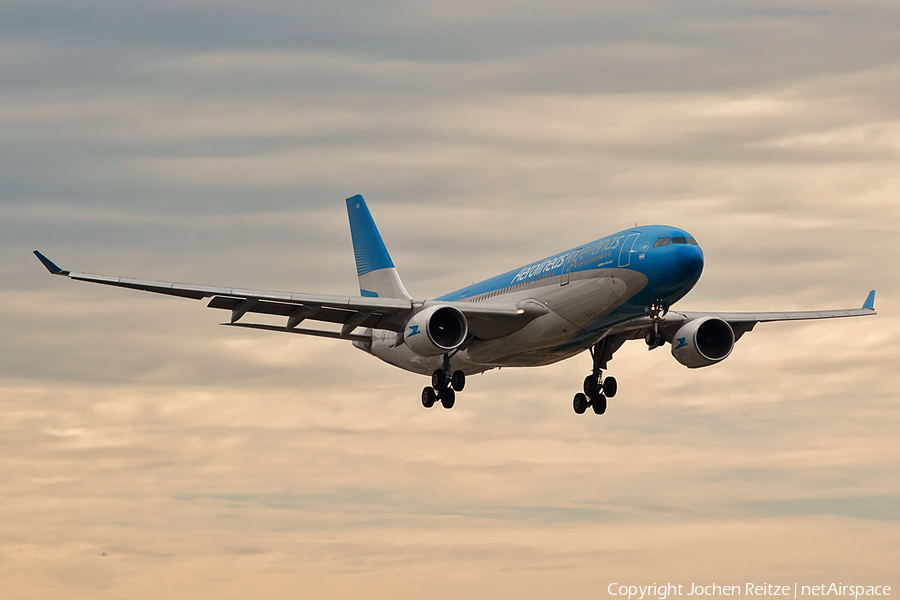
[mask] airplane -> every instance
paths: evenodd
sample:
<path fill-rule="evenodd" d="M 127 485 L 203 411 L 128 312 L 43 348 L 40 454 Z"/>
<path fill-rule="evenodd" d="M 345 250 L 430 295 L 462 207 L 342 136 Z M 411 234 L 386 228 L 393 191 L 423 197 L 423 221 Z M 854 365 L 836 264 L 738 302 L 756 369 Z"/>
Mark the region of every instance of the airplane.
<path fill-rule="evenodd" d="M 87 274 L 63 270 L 38 251 L 33 252 L 51 273 L 77 280 L 195 299 L 211 298 L 206 306 L 231 311 L 229 326 L 350 340 L 354 346 L 401 369 L 431 376 L 431 384 L 424 387 L 420 400 L 427 409 L 439 402 L 447 409 L 454 407 L 457 392 L 463 392 L 467 376 L 498 368 L 548 365 L 589 350 L 593 368 L 572 400 L 575 413 L 584 414 L 590 406 L 595 414 L 604 414 L 618 387 L 615 377 L 602 375 L 614 353 L 628 340 L 643 339 L 651 350 L 669 344 L 674 359 L 690 369 L 718 364 L 730 355 L 736 342 L 758 323 L 874 315 L 874 289 L 858 309 L 787 312 L 685 312 L 669 310 L 697 284 L 704 266 L 704 254 L 696 239 L 683 229 L 665 225 L 637 226 L 574 247 L 431 300 L 417 300 L 408 293 L 361 194 L 346 199 L 360 291 L 360 296 L 321 295 L 196 285 Z M 241 321 L 248 313 L 283 317 L 285 325 Z M 307 320 L 333 324 L 331 329 L 299 327 Z"/>

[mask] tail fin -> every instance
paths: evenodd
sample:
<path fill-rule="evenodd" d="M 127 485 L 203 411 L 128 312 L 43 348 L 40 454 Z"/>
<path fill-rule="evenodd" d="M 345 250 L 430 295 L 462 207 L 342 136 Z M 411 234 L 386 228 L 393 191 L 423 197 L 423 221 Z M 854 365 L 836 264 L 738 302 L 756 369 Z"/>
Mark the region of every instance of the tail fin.
<path fill-rule="evenodd" d="M 401 280 L 362 195 L 356 195 L 346 200 L 353 245 L 359 280 L 361 297 L 385 297 L 411 299 Z"/>

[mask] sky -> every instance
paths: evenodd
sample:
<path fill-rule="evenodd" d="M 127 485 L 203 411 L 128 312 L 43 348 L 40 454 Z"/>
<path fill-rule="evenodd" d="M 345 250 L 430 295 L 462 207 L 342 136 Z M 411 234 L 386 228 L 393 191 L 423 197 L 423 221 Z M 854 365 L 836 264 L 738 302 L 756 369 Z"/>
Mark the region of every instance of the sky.
<path fill-rule="evenodd" d="M 894 1 L 482 2 L 261 2 L 44 0 L 0 3 L 0 587 L 5 598 L 604 598 L 615 585 L 745 583 L 900 585 L 900 398 L 897 242 L 900 224 L 900 8 Z M 689 230 L 706 253 L 703 278 L 676 309 L 729 311 L 857 308 L 874 287 L 879 316 L 826 322 L 760 325 L 718 366 L 688 371 L 665 350 L 630 342 L 609 363 L 620 389 L 603 417 L 573 414 L 571 400 L 591 366 L 587 354 L 548 367 L 494 371 L 471 378 L 452 410 L 422 408 L 418 397 L 427 379 L 381 363 L 344 342 L 219 327 L 226 314 L 192 301 L 51 278 L 30 252 L 38 248 L 65 269 L 171 281 L 344 295 L 358 292 L 344 198 L 362 192 L 412 296 L 430 298 L 634 224 L 666 223 Z"/>

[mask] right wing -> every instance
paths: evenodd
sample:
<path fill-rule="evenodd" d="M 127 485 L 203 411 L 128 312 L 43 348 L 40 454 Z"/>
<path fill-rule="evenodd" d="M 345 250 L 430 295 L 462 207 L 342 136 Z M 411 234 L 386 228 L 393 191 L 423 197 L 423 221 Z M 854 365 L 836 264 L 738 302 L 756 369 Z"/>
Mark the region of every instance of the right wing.
<path fill-rule="evenodd" d="M 517 304 L 483 304 L 463 302 L 417 302 L 410 299 L 309 294 L 209 286 L 81 273 L 63 270 L 38 251 L 33 252 L 50 273 L 76 280 L 200 300 L 209 297 L 208 307 L 232 311 L 229 325 L 251 328 L 368 342 L 369 337 L 353 333 L 359 327 L 403 332 L 407 322 L 418 310 L 434 304 L 452 305 L 462 311 L 468 322 L 470 334 L 478 339 L 491 339 L 514 332 L 548 310 L 537 302 L 524 301 Z M 237 322 L 248 313 L 265 314 L 286 317 L 286 326 Z M 297 327 L 305 320 L 327 322 L 341 325 L 340 332 L 305 329 Z"/>

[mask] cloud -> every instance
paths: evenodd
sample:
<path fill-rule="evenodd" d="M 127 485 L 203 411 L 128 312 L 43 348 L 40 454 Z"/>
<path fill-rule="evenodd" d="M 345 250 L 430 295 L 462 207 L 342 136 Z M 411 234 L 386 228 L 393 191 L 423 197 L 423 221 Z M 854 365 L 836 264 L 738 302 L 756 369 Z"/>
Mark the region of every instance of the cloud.
<path fill-rule="evenodd" d="M 21 597 L 297 596 L 334 597 L 597 597 L 614 581 L 817 580 L 822 577 L 891 585 L 897 556 L 897 339 L 895 241 L 899 232 L 897 10 L 889 3 L 585 3 L 539 4 L 523 1 L 443 5 L 379 2 L 320 4 L 159 3 L 138 7 L 105 2 L 8 4 L 1 7 L 0 199 L 0 428 L 6 451 L 0 466 L 0 520 L 7 524 L 0 545 L 0 582 Z M 197 303 L 51 278 L 30 253 L 39 248 L 66 269 L 167 280 L 341 294 L 355 293 L 357 284 L 342 198 L 363 192 L 408 287 L 419 298 L 431 297 L 638 222 L 682 225 L 700 241 L 706 257 L 704 278 L 680 306 L 687 310 L 770 310 L 855 307 L 876 287 L 879 317 L 823 323 L 759 325 L 722 365 L 693 371 L 635 341 L 624 346 L 609 365 L 621 388 L 604 418 L 572 415 L 570 403 L 590 365 L 584 355 L 543 369 L 506 369 L 471 378 L 453 410 L 423 410 L 417 398 L 425 379 L 389 367 L 343 343 L 219 327 L 226 315 Z"/>

